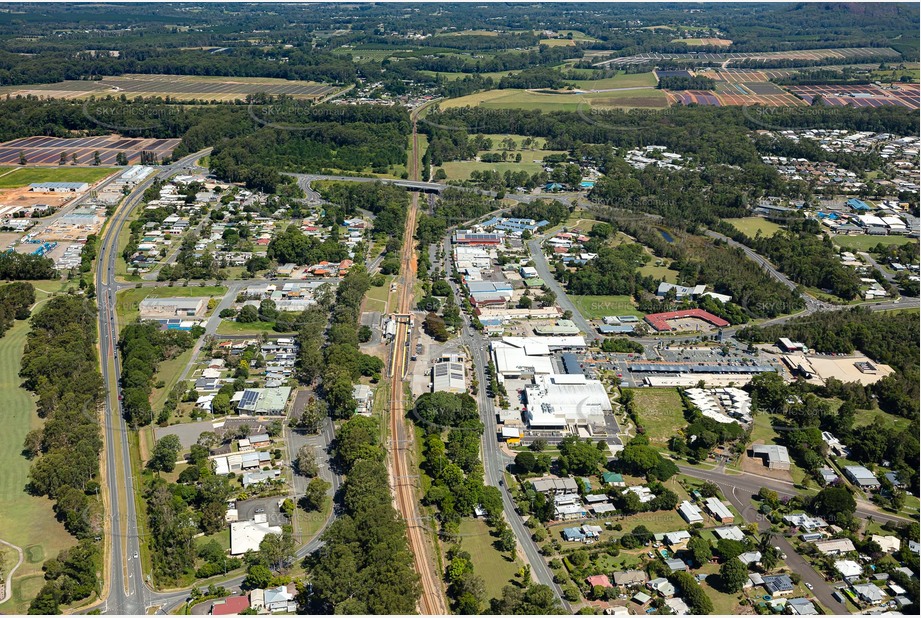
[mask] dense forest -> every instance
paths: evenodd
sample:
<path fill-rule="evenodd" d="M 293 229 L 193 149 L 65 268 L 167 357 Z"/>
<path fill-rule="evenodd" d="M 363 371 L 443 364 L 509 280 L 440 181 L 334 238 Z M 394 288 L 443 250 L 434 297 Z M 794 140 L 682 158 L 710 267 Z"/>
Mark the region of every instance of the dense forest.
<path fill-rule="evenodd" d="M 23 320 L 29 317 L 31 307 L 35 301 L 35 290 L 31 283 L 23 282 L 17 282 L 0 286 L 0 337 L 2 337 L 13 324 L 15 320 Z"/>
<path fill-rule="evenodd" d="M 883 410 L 911 419 L 917 419 L 919 415 L 919 382 L 921 378 L 918 355 L 919 324 L 916 314 L 909 312 L 873 312 L 864 308 L 855 308 L 845 311 L 816 313 L 807 317 L 793 319 L 781 325 L 762 327 L 748 327 L 739 333 L 740 338 L 757 342 L 772 342 L 783 336 L 803 343 L 822 354 L 848 354 L 859 350 L 874 360 L 891 365 L 897 373 L 882 380 L 872 387 Z"/>

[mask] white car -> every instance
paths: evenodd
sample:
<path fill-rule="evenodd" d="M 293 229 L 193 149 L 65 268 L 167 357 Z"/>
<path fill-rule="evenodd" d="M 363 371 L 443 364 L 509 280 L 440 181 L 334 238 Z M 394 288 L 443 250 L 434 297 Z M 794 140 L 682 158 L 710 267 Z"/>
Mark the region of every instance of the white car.
<path fill-rule="evenodd" d="M 811 583 L 807 582 L 805 583 L 806 587 L 810 590 L 813 590 L 814 588 L 814 587 Z"/>

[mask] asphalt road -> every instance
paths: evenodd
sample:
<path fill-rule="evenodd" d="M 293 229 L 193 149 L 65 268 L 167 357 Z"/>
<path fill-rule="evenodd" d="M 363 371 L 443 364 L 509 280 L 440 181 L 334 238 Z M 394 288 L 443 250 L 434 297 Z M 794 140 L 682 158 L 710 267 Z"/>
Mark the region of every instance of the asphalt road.
<path fill-rule="evenodd" d="M 592 341 L 598 338 L 597 332 L 585 318 L 568 297 L 565 291 L 555 278 L 549 267 L 546 257 L 543 253 L 541 245 L 544 237 L 538 237 L 528 241 L 528 249 L 540 277 L 544 282 L 556 295 L 556 302 L 564 311 L 569 310 L 572 314 L 572 320 L 579 329 L 585 333 L 586 340 Z"/>
<path fill-rule="evenodd" d="M 553 580 L 553 575 L 517 510 L 516 505 L 504 481 L 504 471 L 514 461 L 502 452 L 497 437 L 497 421 L 492 399 L 487 394 L 488 381 L 484 372 L 489 360 L 488 342 L 480 333 L 471 327 L 467 314 L 463 314 L 464 324 L 461 330 L 461 340 L 471 354 L 479 387 L 477 398 L 480 415 L 484 428 L 481 444 L 483 454 L 484 484 L 499 488 L 502 496 L 505 516 L 530 564 L 532 574 L 538 583 L 546 585 L 552 589 L 560 599 L 566 609 L 571 613 L 573 608 L 562 596 L 562 589 Z M 450 234 L 443 240 L 446 263 L 442 267 L 443 272 L 452 272 L 447 263 L 451 259 Z M 456 283 L 450 277 L 448 280 L 457 299 L 463 297 Z"/>

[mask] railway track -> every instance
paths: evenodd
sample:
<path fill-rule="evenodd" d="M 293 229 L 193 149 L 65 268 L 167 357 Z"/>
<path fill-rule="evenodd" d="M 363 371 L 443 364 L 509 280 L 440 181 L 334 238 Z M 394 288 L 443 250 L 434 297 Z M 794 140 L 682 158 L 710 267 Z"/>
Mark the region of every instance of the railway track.
<path fill-rule="evenodd" d="M 404 396 L 404 378 L 407 368 L 408 348 L 411 344 L 412 324 L 411 314 L 416 271 L 414 244 L 413 238 L 418 210 L 418 193 L 413 193 L 407 217 L 402 251 L 400 276 L 397 282 L 399 293 L 396 313 L 400 316 L 391 348 L 390 376 L 391 380 L 390 419 L 391 447 L 389 451 L 394 495 L 397 508 L 407 525 L 407 533 L 414 560 L 414 567 L 419 575 L 422 588 L 418 606 L 420 613 L 428 615 L 442 615 L 449 614 L 440 577 L 430 553 L 433 549 L 427 539 L 428 528 L 421 521 L 414 480 L 417 476 L 411 457 L 415 447 L 414 433 L 406 428 Z M 414 117 L 410 169 L 410 179 L 418 179 L 418 142 Z"/>

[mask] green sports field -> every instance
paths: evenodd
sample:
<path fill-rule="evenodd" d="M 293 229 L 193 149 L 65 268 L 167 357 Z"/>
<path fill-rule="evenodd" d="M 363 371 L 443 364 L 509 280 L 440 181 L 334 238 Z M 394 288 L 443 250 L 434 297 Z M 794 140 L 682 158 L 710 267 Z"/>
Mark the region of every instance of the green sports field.
<path fill-rule="evenodd" d="M 867 251 L 879 244 L 887 245 L 899 245 L 906 244 L 910 242 L 917 242 L 917 240 L 902 236 L 884 236 L 862 235 L 853 236 L 845 235 L 838 235 L 832 237 L 833 242 L 837 245 L 848 250 Z"/>
<path fill-rule="evenodd" d="M 34 168 L 25 167 L 17 168 L 13 172 L 5 173 L 0 169 L 0 189 L 16 188 L 25 187 L 33 183 L 44 182 L 84 182 L 92 184 L 120 170 L 112 168 L 86 167 L 73 167 L 64 166 L 60 167 Z"/>

